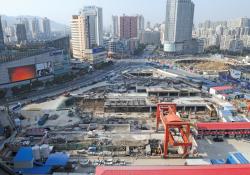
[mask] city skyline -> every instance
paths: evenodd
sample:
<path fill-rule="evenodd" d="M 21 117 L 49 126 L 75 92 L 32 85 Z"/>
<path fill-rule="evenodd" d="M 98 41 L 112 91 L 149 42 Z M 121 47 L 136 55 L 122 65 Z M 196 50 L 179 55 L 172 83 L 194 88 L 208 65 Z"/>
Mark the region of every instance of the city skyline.
<path fill-rule="evenodd" d="M 64 0 L 58 0 L 48 1 L 50 0 L 39 1 L 27 0 L 20 2 L 17 0 L 9 0 L 1 3 L 0 11 L 2 15 L 12 16 L 25 15 L 39 16 L 43 17 L 47 17 L 52 20 L 65 24 L 69 25 L 71 17 L 76 14 L 79 10 L 85 6 L 92 5 L 99 6 L 103 8 L 104 26 L 109 27 L 112 23 L 112 15 L 116 15 L 120 16 L 124 14 L 129 15 L 143 14 L 145 18 L 145 22 L 149 21 L 153 23 L 162 23 L 165 19 L 165 8 L 166 0 L 157 0 L 157 3 L 150 0 L 138 0 L 134 1 L 130 0 L 122 1 L 108 0 L 109 2 L 107 4 L 107 0 L 75 0 L 74 3 Z M 208 20 L 218 21 L 219 20 L 228 20 L 237 18 L 242 17 L 250 16 L 250 11 L 248 11 L 248 7 L 250 6 L 250 2 L 242 0 L 240 2 L 236 0 L 225 0 L 215 1 L 211 4 L 211 0 L 194 0 L 195 7 L 194 24 Z M 56 14 L 54 9 L 57 5 L 62 3 L 62 1 L 66 8 L 56 8 Z M 235 11 L 235 9 L 239 9 L 240 7 L 241 11 Z M 227 4 L 227 9 L 224 8 L 225 4 Z M 133 7 L 130 7 L 130 4 L 133 4 Z M 15 4 L 15 8 L 13 8 L 13 4 Z M 224 9 L 222 13 L 221 9 Z"/>
<path fill-rule="evenodd" d="M 250 175 L 250 16 L 250 0 L 97 0 L 2 0 L 0 7 L 0 153 L 0 175 L 60 175 L 64 174 L 109 175 L 192 175 Z"/>

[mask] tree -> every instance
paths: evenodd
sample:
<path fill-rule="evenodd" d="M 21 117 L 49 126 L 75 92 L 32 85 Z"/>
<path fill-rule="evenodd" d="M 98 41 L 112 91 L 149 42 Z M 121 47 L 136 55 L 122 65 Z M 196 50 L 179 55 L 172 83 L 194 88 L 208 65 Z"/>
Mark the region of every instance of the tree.
<path fill-rule="evenodd" d="M 41 87 L 45 84 L 41 81 L 37 80 L 33 82 L 32 81 L 31 88 L 34 89 L 40 87 Z"/>
<path fill-rule="evenodd" d="M 56 84 L 59 84 L 71 81 L 76 78 L 76 75 L 71 73 L 69 73 L 64 75 L 56 77 L 55 77 L 53 82 Z"/>
<path fill-rule="evenodd" d="M 219 46 L 210 46 L 204 50 L 204 53 L 208 54 L 209 53 L 214 54 L 218 54 L 222 52 L 223 51 L 221 51 Z"/>
<path fill-rule="evenodd" d="M 20 95 L 24 93 L 30 92 L 31 88 L 30 89 L 30 84 L 26 84 L 28 85 L 16 86 L 11 88 L 13 94 L 16 95 Z"/>
<path fill-rule="evenodd" d="M 227 50 L 220 50 L 220 47 L 218 46 L 211 46 L 207 48 L 206 48 L 204 52 L 206 54 L 221 54 L 235 56 L 245 56 L 249 54 L 250 52 L 250 50 L 249 50 L 245 48 L 240 52 L 235 52 Z"/>
<path fill-rule="evenodd" d="M 139 55 L 143 53 L 143 52 L 146 47 L 146 45 L 144 44 L 139 44 L 138 48 L 134 51 L 134 55 Z"/>
<path fill-rule="evenodd" d="M 53 86 L 53 81 L 47 81 L 46 83 L 45 81 L 45 86 L 48 87 Z"/>

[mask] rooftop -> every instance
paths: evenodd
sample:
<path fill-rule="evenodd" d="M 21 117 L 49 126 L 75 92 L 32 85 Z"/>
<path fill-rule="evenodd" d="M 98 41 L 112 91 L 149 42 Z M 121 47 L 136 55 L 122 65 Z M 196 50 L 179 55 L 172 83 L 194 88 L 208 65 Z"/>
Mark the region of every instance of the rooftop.
<path fill-rule="evenodd" d="M 48 158 L 48 159 L 45 164 L 47 166 L 65 166 L 67 164 L 69 157 L 69 155 L 64 153 L 53 153 L 55 154 L 51 154 Z"/>
<path fill-rule="evenodd" d="M 250 73 L 250 65 L 236 65 L 238 66 L 233 66 L 230 68 L 244 72 Z"/>
<path fill-rule="evenodd" d="M 191 92 L 200 92 L 199 90 L 194 88 L 188 87 L 164 87 L 157 86 L 153 87 L 149 87 L 147 88 L 147 92 L 181 92 L 179 91 L 184 92 L 182 91 Z"/>
<path fill-rule="evenodd" d="M 21 169 L 15 169 L 16 172 L 21 172 L 22 174 L 29 175 L 27 174 L 34 175 L 49 174 L 51 171 L 52 167 L 50 166 L 44 166 L 40 167 L 29 168 Z"/>
<path fill-rule="evenodd" d="M 245 172 L 250 172 L 250 165 L 219 165 L 209 166 L 205 165 L 207 166 L 139 166 L 117 167 L 97 167 L 96 170 L 96 175 L 129 175 L 127 174 L 134 175 L 184 175 L 182 174 L 189 175 L 213 175 L 217 174 L 226 175 L 241 175 L 246 174 L 244 175 L 250 174 Z"/>
<path fill-rule="evenodd" d="M 197 123 L 198 129 L 213 130 L 233 130 L 237 129 L 235 130 L 244 129 L 250 129 L 250 123 L 248 122 L 235 122 L 233 123 L 229 122 L 225 123 L 219 122 L 221 123 Z"/>
<path fill-rule="evenodd" d="M 34 49 L 18 50 L 9 50 L 1 53 L 0 56 L 0 63 L 2 63 L 14 61 L 22 59 L 28 57 L 39 55 L 54 51 L 58 50 L 59 49 L 49 48 L 43 48 L 39 49 Z"/>
<path fill-rule="evenodd" d="M 217 91 L 221 91 L 230 90 L 234 88 L 231 86 L 219 86 L 211 88 Z"/>
<path fill-rule="evenodd" d="M 18 162 L 31 161 L 33 160 L 33 156 L 32 149 L 31 147 L 23 147 L 21 148 L 20 148 L 17 154 L 14 159 L 14 162 Z"/>

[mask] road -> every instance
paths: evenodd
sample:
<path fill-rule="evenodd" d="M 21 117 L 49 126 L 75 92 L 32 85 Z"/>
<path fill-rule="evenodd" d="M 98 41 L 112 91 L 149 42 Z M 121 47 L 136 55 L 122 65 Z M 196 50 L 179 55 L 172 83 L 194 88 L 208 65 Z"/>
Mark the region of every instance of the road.
<path fill-rule="evenodd" d="M 92 73 L 85 75 L 82 77 L 77 79 L 70 82 L 65 83 L 61 85 L 57 85 L 52 87 L 48 89 L 48 88 L 41 90 L 32 92 L 18 97 L 12 98 L 7 99 L 7 103 L 6 101 L 2 101 L 1 100 L 0 105 L 5 105 L 7 104 L 11 106 L 12 105 L 18 103 L 16 102 L 25 103 L 32 101 L 35 101 L 41 99 L 55 96 L 63 93 L 66 91 L 70 91 L 78 89 L 81 87 L 87 86 L 93 84 L 93 82 L 99 82 L 103 80 L 106 76 L 112 73 L 118 73 L 127 69 L 131 66 L 135 64 L 136 63 L 126 62 L 115 62 L 114 64 L 105 68 L 101 70 L 97 70 Z M 138 67 L 140 64 L 139 62 Z"/>
<path fill-rule="evenodd" d="M 185 77 L 198 78 L 202 78 L 202 76 L 188 71 L 178 68 L 174 69 L 168 69 L 164 71 L 175 74 L 179 76 L 180 77 L 187 78 Z M 130 63 L 128 62 L 135 64 L 142 64 L 148 62 L 148 59 L 142 58 L 140 59 L 126 59 L 118 60 L 118 62 L 123 63 Z"/>
<path fill-rule="evenodd" d="M 36 101 L 40 99 L 52 97 L 63 93 L 66 91 L 71 91 L 79 89 L 79 88 L 88 86 L 94 83 L 95 82 L 99 82 L 103 80 L 106 76 L 112 73 L 118 73 L 123 71 L 129 68 L 130 67 L 142 67 L 146 65 L 147 60 L 142 58 L 140 59 L 131 59 L 119 60 L 115 61 L 113 65 L 107 67 L 101 70 L 97 70 L 82 77 L 66 83 L 37 91 L 22 95 L 18 97 L 14 97 L 6 99 L 6 101 L 0 101 L 0 105 L 11 105 L 9 106 L 16 104 L 17 102 L 26 103 L 32 101 Z M 166 71 L 180 76 L 181 77 L 200 77 L 199 75 L 188 72 L 184 70 L 179 69 L 177 70 L 169 69 Z"/>
<path fill-rule="evenodd" d="M 202 76 L 191 72 L 189 72 L 185 70 L 177 68 L 178 69 L 168 69 L 166 70 L 167 72 L 175 74 L 180 76 L 181 77 L 185 78 L 189 77 L 194 78 L 202 78 Z"/>

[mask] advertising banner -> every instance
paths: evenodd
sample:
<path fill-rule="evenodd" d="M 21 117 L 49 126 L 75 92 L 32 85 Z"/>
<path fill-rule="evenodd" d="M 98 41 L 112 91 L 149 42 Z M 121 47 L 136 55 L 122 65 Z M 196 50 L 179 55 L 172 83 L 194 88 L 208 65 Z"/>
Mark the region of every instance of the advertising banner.
<path fill-rule="evenodd" d="M 52 62 L 45 62 L 47 63 L 42 63 L 36 64 L 36 76 L 39 77 L 49 76 L 49 75 L 53 74 L 53 69 Z"/>
<path fill-rule="evenodd" d="M 27 66 L 23 66 L 11 68 L 8 69 L 10 81 L 12 82 L 16 82 L 21 81 L 32 79 L 36 77 L 36 70 L 35 65 L 25 65 Z"/>

